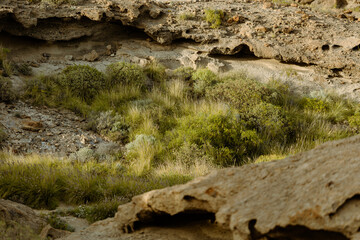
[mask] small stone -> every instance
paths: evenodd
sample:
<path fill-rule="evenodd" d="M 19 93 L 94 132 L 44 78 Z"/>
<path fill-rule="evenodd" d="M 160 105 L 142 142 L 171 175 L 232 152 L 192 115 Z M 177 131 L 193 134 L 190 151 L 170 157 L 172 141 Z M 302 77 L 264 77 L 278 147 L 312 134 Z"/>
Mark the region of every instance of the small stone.
<path fill-rule="evenodd" d="M 112 53 L 112 46 L 111 45 L 107 45 L 106 48 L 106 55 L 111 55 Z"/>
<path fill-rule="evenodd" d="M 267 32 L 267 29 L 263 26 L 258 26 L 254 28 L 256 29 L 255 30 L 258 32 L 262 32 L 263 33 Z"/>
<path fill-rule="evenodd" d="M 99 56 L 99 54 L 94 50 L 91 51 L 91 52 L 83 56 L 83 60 L 86 61 L 93 62 L 97 60 L 98 60 Z"/>
<path fill-rule="evenodd" d="M 40 121 L 24 120 L 23 119 L 21 129 L 29 131 L 37 132 L 41 130 L 43 127 L 43 123 Z"/>
<path fill-rule="evenodd" d="M 270 2 L 265 2 L 263 5 L 263 9 L 266 9 L 274 7 L 272 6 L 274 5 Z"/>
<path fill-rule="evenodd" d="M 67 61 L 71 61 L 75 59 L 74 58 L 73 55 L 67 55 L 63 58 Z"/>

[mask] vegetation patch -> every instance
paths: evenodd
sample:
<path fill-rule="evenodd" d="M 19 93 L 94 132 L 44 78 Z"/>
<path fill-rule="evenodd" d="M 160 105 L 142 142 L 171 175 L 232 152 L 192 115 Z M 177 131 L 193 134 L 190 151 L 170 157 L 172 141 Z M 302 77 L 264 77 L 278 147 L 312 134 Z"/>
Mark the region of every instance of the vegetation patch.
<path fill-rule="evenodd" d="M 205 12 L 205 20 L 210 24 L 211 24 L 210 28 L 219 28 L 222 23 L 222 21 L 224 17 L 224 12 L 222 10 L 206 9 Z"/>
<path fill-rule="evenodd" d="M 74 66 L 66 68 L 59 76 L 38 76 L 30 78 L 26 85 L 23 98 L 36 104 L 67 108 L 87 118 L 88 128 L 122 145 L 119 149 L 110 145 L 100 147 L 96 150 L 84 148 L 64 160 L 38 155 L 16 156 L 2 153 L 0 164 L 0 197 L 23 203 L 36 208 L 55 208 L 61 202 L 78 206 L 71 214 L 95 221 L 111 216 L 115 213 L 117 205 L 130 200 L 133 196 L 150 190 L 187 182 L 193 178 L 208 173 L 212 170 L 226 166 L 239 166 L 247 163 L 269 161 L 310 149 L 326 141 L 344 138 L 358 133 L 360 128 L 359 104 L 331 93 L 318 91 L 302 95 L 293 92 L 289 86 L 277 80 L 271 80 L 266 84 L 260 83 L 242 73 L 227 75 L 218 75 L 207 69 L 180 68 L 168 74 L 164 67 L 158 63 L 153 63 L 145 67 L 120 62 L 109 65 L 106 71 L 102 73 L 88 66 Z"/>

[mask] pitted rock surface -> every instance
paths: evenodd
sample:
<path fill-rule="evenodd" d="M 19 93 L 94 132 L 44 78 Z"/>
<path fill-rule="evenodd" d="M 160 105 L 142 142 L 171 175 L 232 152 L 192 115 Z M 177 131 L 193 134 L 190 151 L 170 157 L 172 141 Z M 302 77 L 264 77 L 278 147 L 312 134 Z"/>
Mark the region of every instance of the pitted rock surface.
<path fill-rule="evenodd" d="M 214 0 L 213 1 L 141 0 L 120 1 L 116 0 L 90 0 L 77 5 L 63 4 L 59 6 L 44 3 L 32 4 L 25 0 L 7 0 L 0 3 L 0 31 L 8 32 L 14 35 L 29 36 L 34 38 L 53 41 L 60 40 L 67 40 L 100 34 L 107 29 L 110 22 L 120 25 L 132 26 L 143 31 L 159 43 L 164 44 L 170 44 L 178 39 L 186 39 L 202 44 L 202 51 L 211 54 L 234 55 L 242 55 L 250 51 L 256 56 L 262 58 L 273 58 L 284 62 L 309 65 L 315 65 L 331 76 L 342 76 L 349 77 L 354 81 L 358 81 L 360 74 L 360 62 L 360 26 L 359 17 L 356 10 L 360 3 L 350 0 L 348 6 L 346 1 L 322 1 L 323 6 L 330 4 L 342 10 L 335 13 L 314 10 L 314 6 L 292 4 L 288 6 L 274 4 L 269 2 L 252 1 Z M 226 14 L 221 27 L 213 29 L 204 19 L 204 9 L 220 9 Z M 187 20 L 179 20 L 182 14 L 191 14 L 191 18 Z M 320 5 L 321 0 L 305 2 Z M 347 6 L 355 10 L 343 11 Z"/>
<path fill-rule="evenodd" d="M 205 230 L 200 234 L 206 224 L 224 230 L 223 238 L 212 238 L 216 239 L 336 239 L 359 239 L 360 215 L 360 135 L 347 139 L 326 143 L 312 150 L 285 159 L 272 162 L 257 164 L 252 164 L 237 168 L 222 169 L 200 178 L 194 180 L 186 184 L 153 191 L 134 197 L 130 203 L 119 206 L 118 211 L 115 218 L 96 223 L 81 233 L 72 234 L 67 239 L 177 239 L 171 236 L 171 229 L 180 234 L 179 225 L 170 226 L 166 224 L 182 215 L 184 239 L 212 239 L 206 237 Z M 196 216 L 207 216 L 215 223 L 207 222 L 202 225 L 195 221 Z M 231 233 L 230 238 L 226 231 Z"/>

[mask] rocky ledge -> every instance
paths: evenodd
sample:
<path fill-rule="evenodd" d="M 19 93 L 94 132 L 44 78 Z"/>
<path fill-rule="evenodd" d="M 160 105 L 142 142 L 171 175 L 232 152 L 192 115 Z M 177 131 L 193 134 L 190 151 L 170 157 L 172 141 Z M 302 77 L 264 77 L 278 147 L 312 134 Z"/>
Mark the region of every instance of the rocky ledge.
<path fill-rule="evenodd" d="M 270 58 L 279 60 L 283 62 L 307 65 L 313 65 L 331 77 L 345 77 L 358 82 L 360 75 L 360 61 L 360 16 L 356 10 L 359 3 L 355 1 L 350 1 L 354 10 L 349 10 L 338 12 L 334 15 L 323 11 L 314 11 L 315 6 L 322 4 L 318 0 L 313 2 L 318 5 L 301 5 L 294 3 L 290 5 L 278 5 L 271 2 L 255 1 L 212 0 L 214 1 L 140 0 L 119 1 L 115 0 L 93 0 L 81 2 L 76 5 L 64 4 L 57 6 L 47 3 L 31 3 L 27 0 L 3 0 L 0 4 L 0 31 L 4 31 L 16 36 L 27 36 L 48 41 L 69 40 L 102 33 L 108 24 L 117 24 L 123 26 L 131 26 L 139 29 L 161 44 L 170 44 L 177 40 L 186 40 L 191 41 L 196 45 L 199 52 L 205 52 L 211 55 L 233 55 L 239 57 L 250 54 L 260 58 Z M 224 16 L 220 27 L 214 28 L 204 20 L 204 9 L 218 9 L 223 11 Z M 331 5 L 346 8 L 346 1 L 330 1 L 323 1 L 322 5 Z M 310 3 L 314 1 L 301 1 Z"/>
<path fill-rule="evenodd" d="M 120 206 L 115 218 L 96 223 L 81 233 L 72 234 L 67 239 L 177 239 L 180 233 L 184 239 L 341 239 L 360 239 L 359 227 L 360 205 L 360 177 L 359 173 L 360 165 L 360 135 L 348 139 L 326 143 L 310 151 L 278 161 L 259 164 L 252 164 L 241 167 L 219 170 L 201 178 L 196 179 L 186 184 L 153 191 L 134 197 L 130 203 Z"/>

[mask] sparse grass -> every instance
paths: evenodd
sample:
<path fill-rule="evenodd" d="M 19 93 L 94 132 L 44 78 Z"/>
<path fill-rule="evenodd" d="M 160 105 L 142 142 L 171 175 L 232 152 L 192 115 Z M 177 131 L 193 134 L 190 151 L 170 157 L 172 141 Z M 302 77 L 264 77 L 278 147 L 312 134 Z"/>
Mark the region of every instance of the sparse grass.
<path fill-rule="evenodd" d="M 129 174 L 131 166 L 121 164 L 121 162 L 105 162 L 99 163 L 95 161 L 89 161 L 84 163 L 71 161 L 67 159 L 62 160 L 47 156 L 32 155 L 22 156 L 16 156 L 4 153 L 1 153 L 0 170 L 2 174 L 0 176 L 0 197 L 23 203 L 34 208 L 44 208 L 55 209 L 59 202 L 70 204 L 92 204 L 93 210 L 91 214 L 86 216 L 95 220 L 99 220 L 103 216 L 108 216 L 106 209 L 113 209 L 115 202 L 119 203 L 120 198 L 122 203 L 128 201 L 135 195 L 151 190 L 185 182 L 183 178 L 171 178 L 171 176 L 160 177 L 154 174 L 140 175 L 133 175 Z"/>
<path fill-rule="evenodd" d="M 179 15 L 178 18 L 178 19 L 182 21 L 191 20 L 195 19 L 196 15 L 192 13 L 183 13 Z"/>
<path fill-rule="evenodd" d="M 10 50 L 6 48 L 3 48 L 0 44 L 0 77 L 2 76 L 7 77 L 13 74 L 14 66 L 12 62 L 8 60 L 8 57 L 7 57 L 10 52 Z"/>

